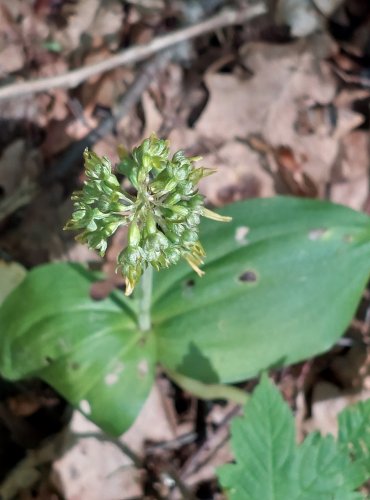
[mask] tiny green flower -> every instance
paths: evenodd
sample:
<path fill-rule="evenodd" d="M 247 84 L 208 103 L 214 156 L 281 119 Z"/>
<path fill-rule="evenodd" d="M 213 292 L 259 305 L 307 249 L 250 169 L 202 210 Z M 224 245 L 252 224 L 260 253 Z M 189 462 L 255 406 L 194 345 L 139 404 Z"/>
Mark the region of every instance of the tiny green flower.
<path fill-rule="evenodd" d="M 136 190 L 136 195 L 132 196 L 123 190 L 114 174 L 109 160 L 105 157 L 101 158 L 86 149 L 84 153 L 86 175 L 87 179 L 81 191 L 75 192 L 72 197 L 75 209 L 65 229 L 79 230 L 78 241 L 87 243 L 89 247 L 98 250 L 103 257 L 105 253 L 108 240 L 121 225 L 128 226 L 128 246 L 118 255 L 117 269 L 124 274 L 127 295 L 131 294 L 136 284 L 147 267 L 152 266 L 157 270 L 166 268 L 184 258 L 188 263 L 200 276 L 204 274 L 200 267 L 203 262 L 205 252 L 199 240 L 198 231 L 201 216 L 224 222 L 232 219 L 218 215 L 204 207 L 204 197 L 198 193 L 198 183 L 204 177 L 212 174 L 214 170 L 203 168 L 195 168 L 194 164 L 200 157 L 187 158 L 182 150 L 170 157 L 168 141 L 160 139 L 153 135 L 130 153 L 120 147 L 120 161 L 117 167 L 119 173 L 126 175 Z"/>

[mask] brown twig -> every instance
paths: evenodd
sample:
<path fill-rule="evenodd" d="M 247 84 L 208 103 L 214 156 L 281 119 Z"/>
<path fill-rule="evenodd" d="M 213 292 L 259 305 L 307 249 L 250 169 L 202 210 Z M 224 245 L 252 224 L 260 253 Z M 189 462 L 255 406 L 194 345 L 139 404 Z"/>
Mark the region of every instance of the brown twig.
<path fill-rule="evenodd" d="M 113 130 L 119 120 L 126 116 L 139 101 L 142 95 L 155 78 L 157 74 L 168 62 L 172 51 L 169 49 L 159 53 L 140 68 L 134 80 L 130 85 L 115 107 L 113 113 L 101 121 L 98 126 L 93 129 L 84 137 L 80 140 L 74 143 L 58 158 L 42 181 L 45 184 L 62 179 L 72 171 L 77 163 L 80 164 L 83 152 L 86 147 L 92 147 L 95 143 Z"/>
<path fill-rule="evenodd" d="M 167 63 L 171 55 L 171 49 L 159 53 L 140 68 L 134 80 L 120 99 L 114 110 L 113 115 L 110 115 L 104 119 L 84 137 L 70 146 L 56 160 L 48 171 L 37 181 L 31 181 L 22 183 L 12 196 L 0 201 L 0 222 L 18 209 L 31 203 L 37 194 L 41 185 L 48 185 L 53 182 L 62 180 L 69 175 L 74 168 L 80 165 L 83 152 L 86 147 L 91 147 L 99 140 L 113 130 L 119 120 L 126 116 L 137 103 L 156 75 Z"/>
<path fill-rule="evenodd" d="M 209 19 L 179 30 L 155 38 L 146 45 L 136 45 L 120 52 L 105 60 L 60 75 L 29 81 L 21 82 L 4 86 L 0 88 L 0 100 L 8 99 L 30 94 L 47 91 L 56 88 L 74 88 L 87 79 L 98 74 L 114 69 L 122 65 L 141 61 L 156 53 L 180 43 L 213 31 L 229 26 L 243 23 L 255 17 L 265 13 L 265 8 L 261 3 L 256 5 L 247 7 L 241 10 L 225 10 Z"/>
<path fill-rule="evenodd" d="M 220 445 L 227 441 L 229 434 L 229 430 L 227 425 L 234 416 L 238 414 L 240 410 L 240 406 L 234 406 L 227 414 L 217 428 L 215 432 L 204 441 L 200 447 L 189 459 L 183 466 L 180 475 L 183 480 L 186 479 L 197 471 L 210 460 L 214 453 L 218 450 Z"/>

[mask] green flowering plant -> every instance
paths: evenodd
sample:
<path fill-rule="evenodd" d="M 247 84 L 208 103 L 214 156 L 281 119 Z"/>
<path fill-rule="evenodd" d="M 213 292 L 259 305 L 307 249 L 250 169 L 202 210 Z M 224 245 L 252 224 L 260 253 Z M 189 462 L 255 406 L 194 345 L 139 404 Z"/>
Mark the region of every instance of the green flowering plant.
<path fill-rule="evenodd" d="M 220 221 L 231 221 L 230 217 L 221 216 L 204 207 L 204 196 L 198 192 L 199 181 L 204 177 L 214 173 L 214 170 L 202 167 L 196 168 L 195 164 L 201 157 L 187 157 L 181 149 L 170 158 L 169 143 L 152 135 L 130 153 L 123 149 L 120 150 L 120 162 L 117 167 L 118 173 L 126 175 L 136 191 L 135 195 L 130 194 L 122 188 L 114 173 L 109 159 L 105 157 L 101 158 L 93 152 L 85 150 L 84 155 L 86 174 L 87 178 L 82 189 L 73 194 L 75 209 L 71 219 L 64 228 L 81 231 L 77 237 L 78 241 L 86 243 L 91 248 L 97 250 L 103 256 L 107 248 L 107 241 L 120 226 L 128 226 L 128 246 L 122 250 L 117 259 L 117 269 L 124 274 L 126 286 L 126 295 L 130 295 L 146 268 L 150 266 L 158 270 L 177 263 L 183 257 L 200 277 L 203 273 L 199 267 L 203 262 L 205 251 L 199 240 L 199 225 L 201 216 Z"/>
<path fill-rule="evenodd" d="M 120 435 L 132 425 L 154 385 L 158 366 L 177 384 L 193 395 L 207 399 L 224 399 L 244 404 L 247 398 L 244 390 L 230 385 L 256 376 L 270 368 L 294 363 L 325 351 L 334 344 L 351 321 L 370 274 L 370 218 L 365 214 L 328 202 L 287 197 L 248 200 L 225 207 L 221 216 L 208 211 L 198 190 L 198 182 L 213 171 L 196 165 L 197 158 L 188 158 L 180 151 L 170 157 L 168 143 L 152 136 L 131 152 L 122 151 L 114 174 L 110 161 L 85 151 L 86 181 L 81 190 L 74 194 L 75 210 L 67 228 L 79 231 L 78 239 L 104 255 L 110 238 L 120 226 L 128 226 L 128 245 L 118 256 L 117 269 L 124 274 L 129 295 L 137 283 L 134 297 L 126 297 L 117 289 L 98 302 L 91 296 L 92 286 L 102 275 L 76 262 L 48 263 L 26 272 L 22 282 L 0 299 L 0 375 L 9 381 L 38 376 L 53 387 L 92 421 L 112 435 Z M 221 482 L 234 498 L 241 491 L 249 458 L 236 449 L 237 464 L 221 475 Z M 270 391 L 264 398 L 266 410 L 258 403 L 257 425 L 266 422 L 266 432 L 258 428 L 252 435 L 267 436 L 265 452 L 271 451 L 270 423 L 261 418 L 277 408 Z M 296 453 L 292 451 L 293 461 L 273 473 L 272 480 L 295 473 Z M 207 270 L 207 278 L 191 277 L 192 270 L 183 263 L 170 265 L 180 260 L 187 261 L 200 275 Z M 124 191 L 116 177 L 118 173 L 125 175 L 133 186 Z M 265 480 L 247 485 L 247 491 L 272 483 Z M 230 223 L 217 225 L 206 217 L 223 221 L 233 219 Z M 199 241 L 200 234 L 208 256 L 202 267 L 205 252 Z M 251 493 L 250 498 L 264 498 L 264 493 Z M 252 453 L 258 448 L 253 440 Z M 167 267 L 165 272 L 152 272 Z M 283 498 L 294 498 L 290 493 Z"/>

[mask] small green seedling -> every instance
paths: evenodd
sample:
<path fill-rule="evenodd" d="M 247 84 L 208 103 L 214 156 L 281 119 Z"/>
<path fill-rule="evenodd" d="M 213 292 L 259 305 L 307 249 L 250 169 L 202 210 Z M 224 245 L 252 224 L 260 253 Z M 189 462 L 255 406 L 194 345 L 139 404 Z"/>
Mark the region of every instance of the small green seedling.
<path fill-rule="evenodd" d="M 11 381 L 36 376 L 46 381 L 106 432 L 118 436 L 132 425 L 150 393 L 158 364 L 177 383 L 199 397 L 230 399 L 244 404 L 247 394 L 229 384 L 255 377 L 268 368 L 291 364 L 328 350 L 337 340 L 351 321 L 370 273 L 370 220 L 366 215 L 328 202 L 283 197 L 251 200 L 230 205 L 216 214 L 207 210 L 197 187 L 199 180 L 212 172 L 202 167 L 195 168 L 196 158 L 187 158 L 182 151 L 170 157 L 167 143 L 152 136 L 131 153 L 123 152 L 117 170 L 131 181 L 132 188 L 123 190 L 107 159 L 85 152 L 86 181 L 81 191 L 74 194 L 75 210 L 67 228 L 79 231 L 79 239 L 104 255 L 110 238 L 119 226 L 128 226 L 128 244 L 118 256 L 117 269 L 125 277 L 126 295 L 117 289 L 102 301 L 92 300 L 90 293 L 92 284 L 103 277 L 76 263 L 51 263 L 32 269 L 15 289 L 5 297 L 0 308 L 0 374 Z M 218 225 L 207 217 L 228 223 Z"/>

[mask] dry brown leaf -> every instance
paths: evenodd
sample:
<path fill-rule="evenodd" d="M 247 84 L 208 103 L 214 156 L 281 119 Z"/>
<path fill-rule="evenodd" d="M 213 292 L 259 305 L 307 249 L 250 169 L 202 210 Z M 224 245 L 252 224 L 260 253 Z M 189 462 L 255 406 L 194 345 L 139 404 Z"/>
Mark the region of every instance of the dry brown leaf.
<path fill-rule="evenodd" d="M 367 180 L 366 178 L 360 178 L 352 180 L 338 183 L 332 183 L 330 189 L 330 200 L 335 203 L 346 205 L 351 208 L 355 210 L 362 210 L 367 199 L 369 190 Z"/>
<path fill-rule="evenodd" d="M 319 190 L 317 185 L 308 174 L 304 171 L 305 157 L 297 158 L 297 156 L 291 148 L 286 146 L 278 146 L 271 151 L 277 165 L 278 174 L 286 186 L 289 193 L 297 196 L 315 198 L 319 196 Z"/>
<path fill-rule="evenodd" d="M 196 130 L 202 135 L 227 141 L 240 137 L 244 138 L 252 134 L 260 134 L 274 147 L 282 145 L 290 147 L 297 157 L 305 157 L 304 171 L 317 183 L 322 184 L 329 180 L 331 168 L 338 154 L 338 139 L 360 123 L 362 119 L 358 114 L 346 109 L 338 111 L 339 117 L 335 128 L 317 124 L 317 128 L 303 135 L 297 127 L 302 111 L 318 106 L 328 106 L 332 101 L 336 92 L 336 83 L 324 59 L 330 53 L 331 43 L 326 36 L 316 36 L 307 40 L 303 40 L 287 45 L 249 44 L 244 57 L 245 64 L 253 70 L 253 76 L 247 80 L 241 80 L 230 74 L 211 74 L 206 77 L 206 83 L 210 93 L 210 99 L 196 126 Z"/>
<path fill-rule="evenodd" d="M 60 43 L 65 51 L 71 51 L 77 49 L 80 45 L 82 35 L 89 35 L 93 40 L 95 47 L 102 45 L 103 38 L 107 35 L 116 34 L 122 24 L 123 18 L 123 9 L 119 2 L 113 0 L 109 0 L 102 2 L 99 0 L 79 0 L 73 7 L 73 12 L 69 19 L 67 27 L 54 33 L 54 39 Z M 96 43 L 98 39 L 99 43 Z"/>
<path fill-rule="evenodd" d="M 362 177 L 365 183 L 368 174 L 369 164 L 369 150 L 370 144 L 368 131 L 362 130 L 355 130 L 344 136 L 341 141 L 340 155 L 337 160 L 336 171 L 339 175 L 339 180 L 355 180 Z"/>
<path fill-rule="evenodd" d="M 62 485 L 65 500 L 78 500 L 82 499 L 97 500 L 122 500 L 134 497 L 142 497 L 142 492 L 140 484 L 140 471 L 134 466 L 129 458 L 114 444 L 106 441 L 93 438 L 78 438 L 78 433 L 92 432 L 100 434 L 99 429 L 80 414 L 76 412 L 72 421 L 72 431 L 77 439 L 71 448 L 65 452 L 59 460 L 55 461 L 53 467 L 57 482 Z M 139 456 L 144 450 L 144 443 L 147 439 L 152 442 L 170 440 L 175 437 L 171 427 L 166 417 L 158 388 L 154 386 L 152 391 L 136 421 L 129 431 L 123 435 L 122 441 L 130 447 Z"/>
<path fill-rule="evenodd" d="M 29 147 L 24 139 L 18 139 L 10 144 L 4 151 L 0 159 L 0 185 L 4 190 L 6 195 L 11 195 L 19 185 L 21 179 L 26 177 L 30 179 L 34 179 L 40 171 L 42 164 L 39 152 L 35 150 L 30 151 Z"/>
<path fill-rule="evenodd" d="M 270 143 L 284 145 L 293 133 L 292 126 L 296 120 L 297 101 L 309 98 L 314 102 L 324 104 L 330 102 L 335 94 L 335 85 L 327 67 L 321 65 L 321 59 L 329 54 L 331 45 L 326 37 L 315 38 L 315 43 L 305 40 L 287 45 L 275 45 L 259 43 L 249 44 L 243 57 L 245 63 L 253 72 L 253 76 L 247 80 L 241 80 L 230 74 L 211 74 L 206 76 L 206 84 L 210 93 L 210 98 L 205 110 L 197 124 L 197 130 L 205 135 L 219 135 L 225 139 L 231 139 L 237 136 L 244 136 L 257 132 L 262 133 Z"/>
<path fill-rule="evenodd" d="M 333 167 L 330 194 L 330 199 L 335 202 L 346 205 L 357 210 L 361 210 L 363 208 L 368 196 L 369 144 L 370 146 L 368 132 L 363 130 L 355 130 L 346 135 L 341 139 L 339 153 Z"/>
<path fill-rule="evenodd" d="M 230 202 L 253 197 L 266 197 L 274 195 L 273 181 L 270 175 L 260 167 L 258 154 L 252 151 L 246 145 L 236 141 L 230 141 L 217 151 L 205 156 L 199 164 L 207 167 L 216 169 L 216 173 L 202 180 L 200 184 L 200 189 L 210 203 L 214 205 L 223 205 Z"/>
<path fill-rule="evenodd" d="M 312 414 L 312 418 L 305 422 L 305 431 L 319 430 L 323 435 L 330 433 L 336 435 L 338 430 L 338 422 L 337 420 L 338 414 L 348 406 L 357 402 L 365 400 L 370 398 L 370 390 L 363 390 L 359 392 L 343 392 L 336 386 L 330 383 L 322 381 L 318 383 L 314 388 L 313 393 Z"/>
<path fill-rule="evenodd" d="M 23 66 L 25 62 L 25 55 L 23 49 L 20 45 L 13 44 L 5 47 L 0 53 L 0 74 L 11 73 L 20 70 Z"/>
<path fill-rule="evenodd" d="M 98 10 L 100 4 L 99 0 L 80 0 L 76 5 L 74 14 L 70 16 L 68 24 L 66 28 L 55 33 L 55 40 L 62 44 L 65 50 L 73 50 L 79 47 L 81 35 L 88 31 L 92 24 Z"/>
<path fill-rule="evenodd" d="M 143 134 L 143 137 L 149 137 L 153 132 L 157 132 L 159 129 L 163 120 L 161 113 L 158 110 L 154 101 L 148 92 L 145 92 L 142 97 L 142 103 L 144 112 L 145 122 L 145 126 Z"/>

